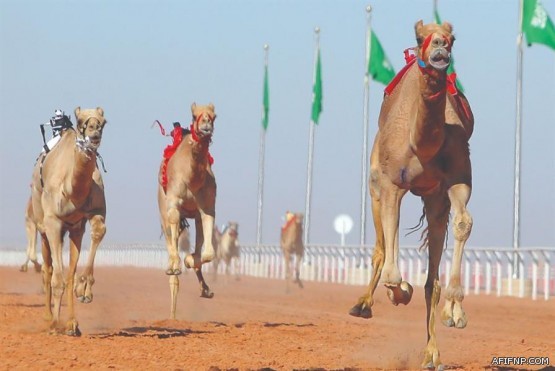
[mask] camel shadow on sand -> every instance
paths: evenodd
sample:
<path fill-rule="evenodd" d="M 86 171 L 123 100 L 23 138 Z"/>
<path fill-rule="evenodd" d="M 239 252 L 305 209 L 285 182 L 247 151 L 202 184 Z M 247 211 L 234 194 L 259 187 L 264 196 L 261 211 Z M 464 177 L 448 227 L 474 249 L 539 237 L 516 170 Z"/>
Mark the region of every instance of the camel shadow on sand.
<path fill-rule="evenodd" d="M 178 337 L 183 337 L 187 336 L 191 334 L 199 334 L 210 333 L 207 331 L 196 331 L 188 329 L 178 329 L 174 328 L 151 326 L 146 327 L 131 327 L 123 329 L 118 332 L 107 334 L 102 334 L 92 335 L 91 337 L 103 339 L 109 338 L 120 337 L 156 337 L 160 339 L 164 339 Z"/>

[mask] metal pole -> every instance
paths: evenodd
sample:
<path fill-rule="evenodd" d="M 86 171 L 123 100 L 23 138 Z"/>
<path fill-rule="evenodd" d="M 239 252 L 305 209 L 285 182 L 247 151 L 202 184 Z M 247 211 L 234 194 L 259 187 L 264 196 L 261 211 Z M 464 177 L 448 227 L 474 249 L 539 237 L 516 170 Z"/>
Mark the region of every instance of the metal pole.
<path fill-rule="evenodd" d="M 522 35 L 522 18 L 523 0 L 519 0 L 519 17 L 517 43 L 517 76 L 516 99 L 516 122 L 515 145 L 515 157 L 514 180 L 514 206 L 513 237 L 513 278 L 518 278 L 519 274 L 519 260 L 518 251 L 520 243 L 520 177 L 521 155 L 521 133 L 522 111 L 522 85 L 523 71 L 522 66 L 523 60 Z"/>
<path fill-rule="evenodd" d="M 311 195 L 312 182 L 313 162 L 314 133 L 314 127 L 315 123 L 311 119 L 309 133 L 309 142 L 307 172 L 307 184 L 305 206 L 304 231 L 304 236 L 303 240 L 306 247 L 309 243 L 310 219 Z M 314 31 L 315 35 L 316 45 L 314 57 L 314 68 L 316 68 L 317 61 L 319 48 L 319 36 L 320 30 L 317 26 Z M 316 72 L 314 72 L 313 79 L 313 84 L 314 86 L 316 76 Z"/>
<path fill-rule="evenodd" d="M 262 124 L 261 126 L 260 140 L 259 149 L 259 156 L 258 179 L 258 205 L 257 224 L 256 245 L 259 250 L 262 238 L 262 227 L 263 205 L 263 197 L 264 175 L 264 167 L 265 145 L 265 138 L 266 130 Z M 265 72 L 264 79 L 266 76 L 268 65 L 268 59 L 269 47 L 266 43 L 264 46 L 265 58 Z M 263 106 L 262 119 L 264 121 L 264 108 Z"/>
<path fill-rule="evenodd" d="M 368 166 L 369 158 L 368 143 L 369 121 L 369 85 L 370 79 L 368 67 L 369 67 L 371 48 L 370 42 L 371 38 L 371 14 L 372 8 L 369 4 L 366 8 L 367 16 L 366 47 L 365 63 L 364 90 L 363 119 L 363 137 L 362 160 L 361 198 L 360 236 L 360 243 L 361 247 L 366 246 L 366 215 L 367 205 L 368 183 Z"/>

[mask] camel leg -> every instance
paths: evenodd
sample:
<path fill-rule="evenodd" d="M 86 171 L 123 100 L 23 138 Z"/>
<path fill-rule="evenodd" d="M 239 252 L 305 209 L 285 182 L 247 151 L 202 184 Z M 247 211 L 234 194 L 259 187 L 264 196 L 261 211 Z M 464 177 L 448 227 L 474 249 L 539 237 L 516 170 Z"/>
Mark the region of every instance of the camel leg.
<path fill-rule="evenodd" d="M 429 315 L 427 319 L 429 339 L 426 347 L 424 351 L 424 360 L 422 364 L 422 368 L 430 368 L 433 366 L 437 370 L 444 370 L 443 365 L 441 364 L 435 331 L 435 311 L 437 308 L 441 291 L 441 287 L 438 280 L 434 280 L 431 295 L 429 301 L 427 291 L 426 294 L 427 308 L 429 308 Z"/>
<path fill-rule="evenodd" d="M 372 258 L 372 273 L 370 281 L 365 294 L 361 297 L 359 299 L 356 305 L 352 307 L 349 313 L 351 315 L 368 319 L 372 317 L 372 312 L 371 308 L 374 303 L 373 295 L 379 281 L 383 267 L 385 254 L 384 245 L 384 237 L 380 211 L 379 189 L 371 177 L 371 183 L 372 209 L 374 226 L 376 235 L 376 241 Z"/>
<path fill-rule="evenodd" d="M 30 218 L 26 218 L 25 224 L 28 243 L 26 251 L 26 260 L 24 264 L 20 268 L 20 272 L 27 272 L 28 268 L 28 263 L 32 262 L 34 266 L 35 272 L 40 273 L 41 271 L 41 265 L 39 262 L 38 264 L 36 247 L 37 229 L 36 225 Z"/>
<path fill-rule="evenodd" d="M 168 275 L 177 275 L 181 274 L 181 262 L 178 249 L 178 241 L 180 229 L 180 214 L 178 210 L 175 206 L 169 206 L 167 214 L 167 224 L 165 233 L 169 235 L 169 243 L 167 244 L 167 248 L 169 256 L 169 263 L 168 268 L 165 273 Z"/>
<path fill-rule="evenodd" d="M 209 210 L 206 212 L 201 209 L 200 213 L 202 221 L 203 235 L 205 239 L 205 244 L 204 248 L 202 252 L 201 259 L 202 264 L 210 262 L 214 259 L 215 255 L 215 249 L 213 243 L 213 233 L 214 229 L 215 213 Z"/>
<path fill-rule="evenodd" d="M 176 319 L 176 313 L 177 297 L 179 290 L 179 279 L 178 275 L 170 275 L 169 278 L 170 292 L 171 300 L 170 319 Z"/>
<path fill-rule="evenodd" d="M 52 309 L 52 288 L 51 284 L 52 274 L 52 262 L 51 251 L 50 246 L 45 233 L 41 233 L 41 244 L 43 260 L 43 265 L 41 269 L 42 277 L 43 289 L 45 293 L 45 310 L 44 319 L 48 321 L 52 321 L 53 316 Z"/>
<path fill-rule="evenodd" d="M 448 191 L 448 195 L 451 202 L 453 214 L 453 220 L 454 248 L 451 274 L 445 296 L 445 305 L 442 311 L 441 316 L 442 323 L 449 327 L 455 327 L 461 329 L 466 327 L 467 321 L 466 315 L 462 308 L 462 302 L 464 298 L 464 291 L 461 285 L 461 279 L 460 275 L 462 259 L 465 244 L 471 232 L 473 222 L 470 214 L 466 208 L 471 192 L 470 186 L 466 184 L 455 184 Z"/>
<path fill-rule="evenodd" d="M 290 287 L 291 267 L 291 261 L 292 257 L 288 250 L 284 251 L 285 274 L 286 288 L 286 293 L 290 293 Z"/>
<path fill-rule="evenodd" d="M 388 296 L 394 305 L 401 303 L 406 305 L 410 302 L 412 295 L 412 287 L 407 282 L 403 281 L 398 265 L 398 256 L 399 244 L 398 235 L 401 201 L 407 190 L 399 188 L 385 179 L 387 183 L 385 188 L 382 183 L 380 194 L 380 213 L 383 225 L 385 258 L 381 274 L 381 278 L 384 284 L 388 289 Z"/>
<path fill-rule="evenodd" d="M 50 251 L 52 258 L 51 293 L 54 302 L 53 317 L 50 327 L 50 333 L 56 333 L 60 317 L 61 301 L 65 288 L 65 284 L 63 274 L 63 262 L 62 249 L 63 245 L 62 234 L 62 222 L 54 217 L 45 217 L 44 222 L 47 237 L 50 247 Z"/>
<path fill-rule="evenodd" d="M 201 297 L 207 298 L 211 298 L 215 295 L 210 289 L 205 280 L 202 273 L 202 268 L 200 256 L 204 242 L 206 241 L 204 233 L 205 231 L 200 213 L 195 218 L 195 228 L 196 234 L 195 251 L 192 255 L 188 255 L 185 259 L 185 266 L 188 268 L 194 267 L 195 273 L 197 277 L 200 287 Z M 210 241 L 212 241 L 212 236 L 210 236 Z"/>
<path fill-rule="evenodd" d="M 304 288 L 302 281 L 300 279 L 300 267 L 302 259 L 302 255 L 301 254 L 297 254 L 295 257 L 295 280 L 294 282 L 298 284 L 300 288 Z"/>
<path fill-rule="evenodd" d="M 424 351 L 424 358 L 422 366 L 429 368 L 434 367 L 437 369 L 442 367 L 439 355 L 439 350 L 437 344 L 435 329 L 435 313 L 440 296 L 439 271 L 449 214 L 449 201 L 444 193 L 442 195 L 425 197 L 424 201 L 428 230 L 427 236 L 429 253 L 428 274 L 425 286 L 425 297 L 427 312 L 427 345 Z"/>
<path fill-rule="evenodd" d="M 94 262 L 97 249 L 104 237 L 106 232 L 105 219 L 104 215 L 96 215 L 89 219 L 91 230 L 91 245 L 86 266 L 83 272 L 80 276 L 74 289 L 74 292 L 79 301 L 85 303 L 90 303 L 93 299 L 92 287 L 95 282 L 94 275 Z"/>
<path fill-rule="evenodd" d="M 232 260 L 234 261 L 235 277 L 236 280 L 240 280 L 240 257 L 234 257 Z"/>
<path fill-rule="evenodd" d="M 69 231 L 70 247 L 70 258 L 66 282 L 70 289 L 74 287 L 76 271 L 81 249 L 82 240 L 85 230 L 85 220 L 83 220 L 81 225 Z M 69 318 L 66 324 L 66 334 L 72 336 L 80 336 L 81 334 L 78 326 L 78 322 L 75 316 L 74 297 L 70 292 L 67 296 L 67 302 L 69 313 Z"/>

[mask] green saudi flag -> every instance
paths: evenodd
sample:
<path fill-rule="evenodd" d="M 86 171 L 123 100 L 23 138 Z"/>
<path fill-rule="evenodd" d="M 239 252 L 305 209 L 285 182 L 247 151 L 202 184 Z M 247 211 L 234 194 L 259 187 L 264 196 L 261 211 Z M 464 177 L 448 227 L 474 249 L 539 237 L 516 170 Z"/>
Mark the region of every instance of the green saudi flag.
<path fill-rule="evenodd" d="M 455 67 L 454 69 L 455 61 L 452 55 L 451 54 L 451 58 L 450 63 L 447 69 L 447 74 L 451 74 L 451 73 L 455 72 Z M 439 25 L 442 23 L 441 19 L 437 10 L 434 10 L 434 13 L 435 23 Z M 464 89 L 459 79 L 457 77 L 456 81 L 456 85 L 457 89 L 463 93 L 464 93 Z"/>
<path fill-rule="evenodd" d="M 269 122 L 269 93 L 268 72 L 268 66 L 265 66 L 264 80 L 263 91 L 263 112 L 262 125 L 265 131 L 266 130 L 267 130 Z"/>
<path fill-rule="evenodd" d="M 523 0 L 522 21 L 522 31 L 525 35 L 529 47 L 533 43 L 543 44 L 555 50 L 555 27 L 553 22 L 539 0 Z"/>
<path fill-rule="evenodd" d="M 322 111 L 322 90 L 321 69 L 320 50 L 318 49 L 314 75 L 313 95 L 312 108 L 312 113 L 311 117 L 313 122 L 318 125 L 319 116 Z"/>
<path fill-rule="evenodd" d="M 374 80 L 386 85 L 394 78 L 395 72 L 384 51 L 382 46 L 376 35 L 372 30 L 371 34 L 370 47 L 370 55 L 368 59 L 368 73 Z"/>

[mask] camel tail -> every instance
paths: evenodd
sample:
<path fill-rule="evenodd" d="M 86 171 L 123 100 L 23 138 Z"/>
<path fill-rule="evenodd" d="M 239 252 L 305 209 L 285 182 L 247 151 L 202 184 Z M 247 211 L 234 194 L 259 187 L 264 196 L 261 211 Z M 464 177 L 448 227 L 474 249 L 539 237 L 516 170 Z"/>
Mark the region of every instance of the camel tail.
<path fill-rule="evenodd" d="M 420 251 L 424 250 L 424 249 L 428 248 L 429 244 L 428 232 L 429 232 L 427 225 L 421 233 L 419 240 L 421 243 L 418 249 Z M 423 206 L 422 214 L 419 219 L 418 224 L 410 228 L 408 228 L 409 232 L 405 234 L 405 237 L 419 230 L 424 226 L 424 222 L 426 215 L 426 211 Z M 447 249 L 448 235 L 448 229 L 450 217 L 450 213 L 445 227 L 446 229 L 445 240 L 445 244 L 444 248 Z M 451 207 L 448 204 L 447 208 Z M 448 212 L 448 210 L 445 211 Z"/>
<path fill-rule="evenodd" d="M 424 226 L 424 222 L 426 214 L 425 208 L 423 206 L 422 213 L 422 214 L 419 219 L 418 223 L 414 226 L 410 228 L 407 229 L 410 231 L 405 234 L 405 237 L 419 230 Z M 420 252 L 428 247 L 428 228 L 427 225 L 421 233 L 419 240 L 422 244 L 418 247 Z"/>

